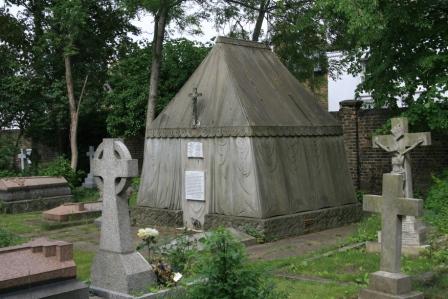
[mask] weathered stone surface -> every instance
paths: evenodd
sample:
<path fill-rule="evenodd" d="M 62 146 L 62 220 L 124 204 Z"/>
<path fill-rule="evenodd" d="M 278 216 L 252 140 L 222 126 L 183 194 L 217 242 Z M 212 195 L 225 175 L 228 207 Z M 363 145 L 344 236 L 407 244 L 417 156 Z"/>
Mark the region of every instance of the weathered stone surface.
<path fill-rule="evenodd" d="M 147 261 L 135 249 L 133 244 L 129 213 L 128 198 L 126 191 L 129 182 L 128 178 L 138 176 L 137 160 L 131 159 L 130 153 L 120 139 L 104 139 L 102 144 L 97 149 L 93 163 L 93 173 L 98 178 L 97 182 L 102 194 L 103 199 L 100 242 L 100 247 L 94 259 L 91 274 L 91 290 L 98 288 L 109 292 L 113 298 L 113 293 L 129 294 L 145 290 L 156 281 L 155 275 Z"/>
<path fill-rule="evenodd" d="M 422 245 L 420 246 L 402 246 L 401 249 L 401 254 L 407 256 L 417 256 L 419 255 L 430 247 L 429 245 Z M 366 243 L 366 251 L 368 252 L 372 252 L 377 253 L 381 252 L 381 243 L 374 241 L 369 241 L 367 242 Z"/>
<path fill-rule="evenodd" d="M 421 216 L 423 209 L 423 201 L 420 199 L 404 198 L 403 181 L 405 177 L 401 174 L 392 173 L 383 175 L 383 196 L 368 195 L 364 195 L 363 206 L 364 211 L 381 213 L 382 230 L 381 255 L 380 271 L 371 274 L 368 288 L 361 291 L 359 295 L 359 299 L 382 298 L 423 298 L 422 294 L 417 292 L 411 292 L 411 281 L 409 277 L 400 273 L 402 218 L 407 215 L 417 216 Z"/>
<path fill-rule="evenodd" d="M 74 279 L 59 281 L 37 286 L 32 287 L 28 287 L 24 289 L 16 291 L 0 294 L 0 298 L 5 299 L 22 299 L 26 298 L 53 299 L 89 299 L 89 293 L 88 286 L 84 283 L 78 281 Z"/>
<path fill-rule="evenodd" d="M 0 249 L 0 290 L 19 288 L 32 285 L 39 284 L 58 279 L 67 279 L 76 277 L 76 266 L 73 260 L 73 244 L 60 241 L 50 241 L 46 239 L 37 239 L 19 246 L 12 247 L 8 247 Z"/>
<path fill-rule="evenodd" d="M 62 222 L 67 221 L 78 220 L 84 218 L 99 217 L 101 213 L 102 202 L 90 202 L 88 203 L 72 203 L 64 204 L 60 206 L 50 210 L 43 212 L 43 218 L 47 220 Z"/>
<path fill-rule="evenodd" d="M 69 201 L 72 199 L 71 191 L 67 182 L 63 177 L 12 177 L 0 179 L 0 201 L 2 204 L 2 211 L 8 213 L 13 213 L 24 212 L 48 209 Z"/>
<path fill-rule="evenodd" d="M 340 226 L 354 222 L 359 221 L 362 215 L 361 205 L 357 204 L 352 204 L 339 207 L 323 209 L 319 210 L 282 216 L 274 217 L 263 219 L 212 214 L 206 214 L 204 228 L 206 229 L 215 228 L 221 226 L 232 227 L 244 231 L 244 226 L 249 226 L 265 234 L 267 239 L 275 239 L 304 234 L 323 230 Z"/>
<path fill-rule="evenodd" d="M 141 206 L 131 209 L 131 216 L 135 225 L 140 226 L 166 226 L 183 227 L 183 214 L 182 210 L 178 210 L 160 209 Z"/>

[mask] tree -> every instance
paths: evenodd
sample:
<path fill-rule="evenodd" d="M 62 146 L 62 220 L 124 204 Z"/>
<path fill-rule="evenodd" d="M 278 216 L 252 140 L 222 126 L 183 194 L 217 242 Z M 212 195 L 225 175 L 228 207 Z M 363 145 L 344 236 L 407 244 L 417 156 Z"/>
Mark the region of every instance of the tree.
<path fill-rule="evenodd" d="M 397 98 L 404 98 L 404 104 L 408 108 L 405 114 L 410 118 L 411 123 L 425 123 L 431 129 L 448 129 L 448 28 L 447 24 L 448 2 L 444 0 L 395 1 L 391 0 L 374 1 L 356 0 L 320 0 L 319 4 L 331 37 L 345 35 L 345 43 L 338 49 L 347 53 L 346 63 L 349 67 L 349 71 L 354 74 L 364 72 L 365 79 L 358 87 L 358 91 L 365 91 L 371 93 L 376 105 L 381 108 L 385 105 L 391 108 L 397 107 Z M 417 92 L 421 92 L 417 99 Z"/>
<path fill-rule="evenodd" d="M 274 0 L 247 0 L 243 1 L 239 0 L 214 0 L 210 1 L 213 6 L 213 13 L 215 17 L 215 23 L 217 28 L 222 28 L 224 24 L 230 24 L 230 29 L 229 36 L 245 39 L 250 39 L 253 41 L 259 41 L 262 34 L 262 26 L 265 20 L 268 19 L 268 15 L 276 9 L 277 6 Z M 253 25 L 253 30 L 250 38 L 249 36 L 249 31 L 245 28 Z"/>
<path fill-rule="evenodd" d="M 142 10 L 150 13 L 154 18 L 153 37 L 151 49 L 151 62 L 149 86 L 148 99 L 146 117 L 146 127 L 149 127 L 156 115 L 156 108 L 159 95 L 160 75 L 160 71 L 162 63 L 162 55 L 166 32 L 166 28 L 169 23 L 175 21 L 180 29 L 184 29 L 189 25 L 196 25 L 199 29 L 198 17 L 201 15 L 187 15 L 185 5 L 188 2 L 195 2 L 202 3 L 203 1 L 199 0 L 195 1 L 181 0 L 124 0 L 124 2 L 130 11 L 137 13 Z"/>
<path fill-rule="evenodd" d="M 145 128 L 145 110 L 148 98 L 147 79 L 150 72 L 151 58 L 150 44 L 142 46 L 133 43 L 127 50 L 128 54 L 113 65 L 109 71 L 108 86 L 109 91 L 106 98 L 106 104 L 109 109 L 107 112 L 107 127 L 110 134 L 117 137 L 144 136 Z M 170 40 L 165 43 L 160 74 L 160 92 L 156 107 L 156 113 L 159 113 L 175 95 L 182 86 L 205 57 L 209 50 L 209 47 L 184 39 Z"/>
<path fill-rule="evenodd" d="M 276 52 L 288 68 L 295 76 L 299 80 L 307 83 L 311 90 L 316 93 L 318 88 L 322 83 L 327 70 L 327 62 L 326 53 L 332 46 L 330 41 L 328 40 L 325 28 L 321 22 L 322 18 L 314 0 L 284 0 L 277 3 L 276 10 L 272 13 L 276 16 L 273 21 L 272 38 L 272 43 Z M 316 76 L 317 72 L 321 76 Z"/>

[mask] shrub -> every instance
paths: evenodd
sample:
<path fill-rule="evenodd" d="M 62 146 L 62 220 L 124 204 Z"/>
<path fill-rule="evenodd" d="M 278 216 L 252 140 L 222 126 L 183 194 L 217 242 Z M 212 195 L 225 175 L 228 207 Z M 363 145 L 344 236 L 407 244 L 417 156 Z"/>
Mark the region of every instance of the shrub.
<path fill-rule="evenodd" d="M 374 214 L 370 216 L 363 218 L 361 222 L 358 225 L 357 231 L 355 232 L 353 236 L 349 237 L 348 242 L 353 243 L 359 243 L 361 242 L 377 240 L 377 231 L 381 230 L 381 220 L 379 214 Z"/>
<path fill-rule="evenodd" d="M 264 279 L 261 273 L 250 267 L 248 263 L 244 245 L 233 238 L 227 230 L 219 228 L 210 235 L 205 241 L 205 250 L 198 267 L 198 273 L 200 278 L 199 282 L 191 286 L 188 290 L 188 294 L 189 298 L 202 299 L 226 298 L 231 299 L 280 298 L 278 294 L 274 291 L 274 286 Z"/>
<path fill-rule="evenodd" d="M 433 184 L 429 192 L 425 202 L 425 207 L 427 210 L 425 217 L 428 222 L 437 228 L 440 232 L 444 233 L 448 233 L 448 171 L 445 171 L 445 173 L 439 177 L 433 177 Z"/>
<path fill-rule="evenodd" d="M 18 243 L 19 239 L 19 238 L 10 232 L 2 228 L 0 228 L 0 248 L 14 245 Z"/>
<path fill-rule="evenodd" d="M 53 161 L 46 165 L 46 166 L 39 169 L 38 174 L 44 176 L 60 176 L 64 177 L 67 181 L 71 189 L 75 188 L 76 186 L 80 185 L 83 175 L 84 177 L 84 172 L 80 171 L 73 171 L 70 165 L 70 162 L 62 157 L 58 157 Z"/>
<path fill-rule="evenodd" d="M 174 245 L 163 254 L 166 256 L 174 272 L 180 272 L 184 274 L 189 274 L 192 269 L 192 264 L 194 260 L 198 253 L 196 249 L 196 242 L 190 240 L 187 235 L 185 231 L 180 237 L 176 238 L 176 244 Z"/>

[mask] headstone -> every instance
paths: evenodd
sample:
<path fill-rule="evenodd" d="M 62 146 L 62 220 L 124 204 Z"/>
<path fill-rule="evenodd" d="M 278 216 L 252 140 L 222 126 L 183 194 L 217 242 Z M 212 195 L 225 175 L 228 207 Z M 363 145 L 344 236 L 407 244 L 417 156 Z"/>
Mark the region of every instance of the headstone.
<path fill-rule="evenodd" d="M 76 266 L 73 260 L 73 244 L 61 241 L 51 241 L 41 238 L 19 246 L 0 248 L 0 298 L 77 298 L 81 299 L 88 298 L 88 287 L 83 283 L 76 280 Z"/>
<path fill-rule="evenodd" d="M 403 190 L 406 197 L 413 197 L 412 178 L 411 165 L 409 152 L 418 146 L 425 146 L 431 144 L 431 136 L 430 132 L 414 133 L 408 133 L 408 122 L 407 118 L 402 117 L 400 118 L 392 118 L 392 124 L 391 135 L 373 136 L 373 147 L 382 149 L 393 154 L 392 159 L 392 173 L 402 174 L 404 178 Z M 424 243 L 426 240 L 426 228 L 423 222 L 412 216 L 407 216 L 403 222 L 403 247 L 420 247 L 425 248 Z M 380 233 L 378 238 L 381 243 L 381 237 Z M 411 249 L 406 251 L 413 251 Z"/>
<path fill-rule="evenodd" d="M 43 176 L 39 177 L 20 177 L 0 178 L 0 200 L 2 212 L 11 213 L 25 212 L 49 209 L 72 200 L 72 196 L 70 188 L 67 181 L 62 177 L 50 177 Z"/>
<path fill-rule="evenodd" d="M 89 218 L 94 218 L 100 216 L 102 207 L 102 202 L 87 202 L 83 203 L 70 203 L 64 204 L 50 210 L 43 212 L 43 217 L 45 220 L 61 222 L 72 221 Z"/>
<path fill-rule="evenodd" d="M 86 154 L 87 157 L 89 157 L 89 172 L 82 185 L 85 188 L 95 188 L 96 186 L 92 171 L 93 161 L 95 151 L 93 146 L 89 146 L 89 150 Z"/>
<path fill-rule="evenodd" d="M 19 158 L 20 162 L 20 166 L 22 171 L 24 171 L 26 166 L 26 165 L 31 164 L 31 162 L 28 157 L 27 150 L 23 149 L 21 149 L 20 152 L 17 157 Z"/>
<path fill-rule="evenodd" d="M 93 173 L 97 180 L 97 184 L 103 195 L 103 203 L 100 242 L 100 247 L 94 259 L 91 274 L 91 290 L 99 296 L 118 298 L 129 298 L 129 294 L 146 290 L 157 280 L 149 264 L 142 255 L 135 250 L 130 222 L 128 200 L 125 188 L 130 184 L 129 178 L 138 176 L 138 165 L 137 160 L 131 159 L 131 155 L 121 139 L 104 139 L 102 144 L 97 149 L 93 162 Z"/>
<path fill-rule="evenodd" d="M 363 201 L 363 207 L 364 211 L 379 213 L 381 214 L 382 231 L 381 254 L 380 271 L 370 274 L 369 284 L 369 288 L 361 290 L 359 297 L 361 299 L 383 299 L 402 298 L 423 299 L 422 293 L 411 291 L 411 281 L 410 277 L 404 274 L 400 273 L 400 266 L 402 235 L 402 217 L 410 215 L 415 216 L 421 216 L 423 209 L 423 201 L 419 199 L 408 198 L 404 197 L 403 186 L 404 179 L 402 174 L 393 174 L 383 174 L 383 196 L 369 195 L 365 195 Z"/>

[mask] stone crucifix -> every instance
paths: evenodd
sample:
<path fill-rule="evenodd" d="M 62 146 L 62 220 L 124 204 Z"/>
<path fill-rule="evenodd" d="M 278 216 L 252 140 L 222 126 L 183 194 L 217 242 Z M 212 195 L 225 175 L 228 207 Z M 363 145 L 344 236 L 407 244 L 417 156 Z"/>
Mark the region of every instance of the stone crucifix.
<path fill-rule="evenodd" d="M 193 125 L 192 123 L 193 128 L 197 128 L 200 124 L 198 117 L 198 106 L 197 108 L 198 97 L 202 96 L 202 93 L 198 93 L 197 90 L 197 88 L 193 88 L 193 92 L 188 95 L 192 98 L 193 106 Z"/>
<path fill-rule="evenodd" d="M 382 196 L 372 195 L 365 195 L 363 199 L 363 210 L 381 214 L 382 231 L 381 254 L 380 271 L 371 274 L 369 282 L 369 288 L 361 291 L 359 298 L 363 299 L 367 298 L 371 299 L 376 298 L 423 298 L 421 293 L 411 291 L 411 282 L 410 277 L 400 273 L 401 244 L 402 230 L 402 217 L 411 215 L 414 216 L 421 216 L 423 211 L 423 201 L 419 199 L 408 198 L 404 196 L 403 187 L 403 182 L 404 178 L 402 174 L 389 173 L 383 175 L 383 187 Z"/>
<path fill-rule="evenodd" d="M 418 146 L 425 146 L 431 144 L 431 132 L 412 133 L 408 133 L 408 122 L 407 118 L 401 117 L 399 118 L 392 118 L 391 123 L 392 121 L 391 135 L 386 135 L 374 136 L 372 142 L 374 148 L 380 148 L 388 152 L 393 154 L 392 159 L 392 173 L 402 174 L 404 178 L 403 187 L 405 197 L 413 197 L 413 190 L 411 166 L 411 162 L 409 152 Z M 418 246 L 422 245 L 425 239 L 425 232 L 426 230 L 423 223 L 412 217 L 407 217 L 403 223 L 403 244 L 409 246 Z"/>
<path fill-rule="evenodd" d="M 129 178 L 138 176 L 138 161 L 133 159 L 121 139 L 104 139 L 97 149 L 93 161 L 93 172 L 103 196 L 101 229 L 99 250 L 96 255 L 92 266 L 91 289 L 95 292 L 103 295 L 115 293 L 129 294 L 136 291 L 144 290 L 148 285 L 155 281 L 155 276 L 149 264 L 135 249 L 133 242 L 133 235 L 130 222 L 128 201 L 126 190 L 130 183 Z"/>

